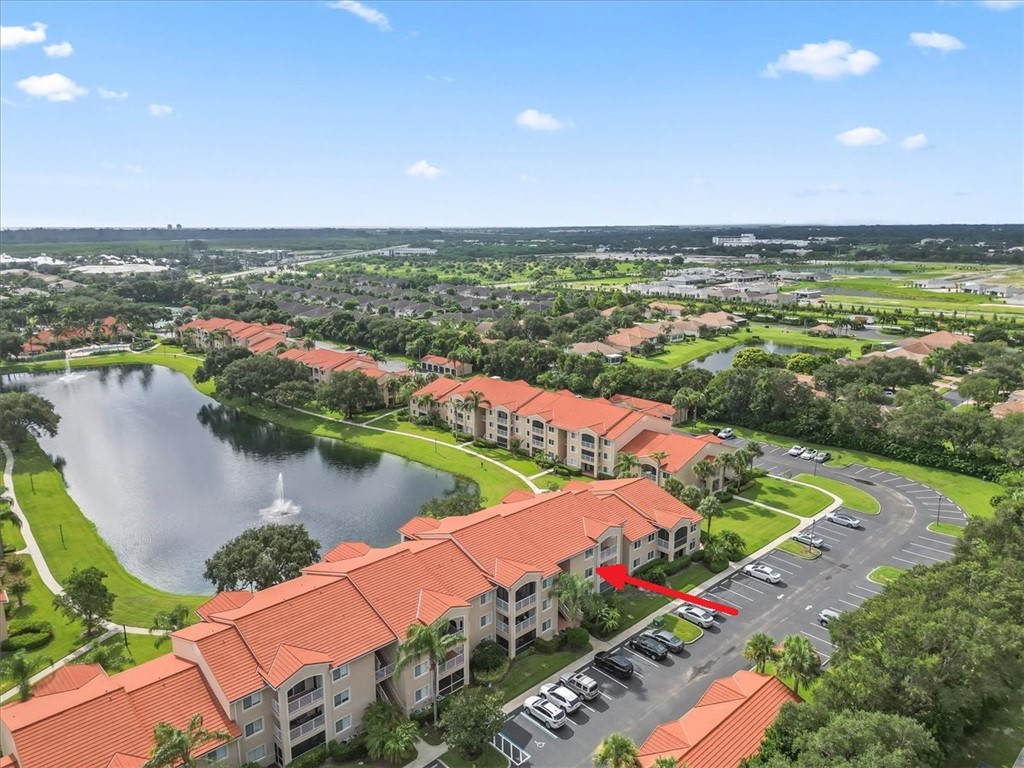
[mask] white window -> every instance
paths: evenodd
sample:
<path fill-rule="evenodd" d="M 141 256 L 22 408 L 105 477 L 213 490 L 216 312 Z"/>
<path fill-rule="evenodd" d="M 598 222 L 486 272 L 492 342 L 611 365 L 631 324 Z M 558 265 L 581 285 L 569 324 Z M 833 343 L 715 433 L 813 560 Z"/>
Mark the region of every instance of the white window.
<path fill-rule="evenodd" d="M 480 605 L 486 605 L 490 603 L 491 597 L 491 592 L 485 592 L 480 598 Z"/>
<path fill-rule="evenodd" d="M 424 686 L 415 691 L 414 696 L 414 701 L 418 703 L 419 702 L 429 697 L 429 686 Z"/>
<path fill-rule="evenodd" d="M 640 567 L 638 566 L 642 563 L 640 558 L 635 558 L 632 562 L 632 567 L 635 568 Z"/>
<path fill-rule="evenodd" d="M 262 699 L 262 692 L 257 692 L 245 697 L 242 701 L 242 710 L 247 710 L 259 705 Z"/>
<path fill-rule="evenodd" d="M 591 578 L 593 575 L 593 568 L 589 568 L 585 569 L 584 574 L 585 578 Z"/>
<path fill-rule="evenodd" d="M 657 553 L 653 551 L 649 551 L 647 556 L 647 560 L 649 561 L 653 559 Z"/>
<path fill-rule="evenodd" d="M 551 603 L 551 599 L 549 598 L 545 599 L 542 603 L 542 611 L 546 611 L 550 609 Z"/>
<path fill-rule="evenodd" d="M 263 729 L 263 718 L 258 718 L 258 719 L 246 724 L 244 730 L 245 736 L 248 738 L 260 733 Z"/>
<path fill-rule="evenodd" d="M 491 624 L 492 619 L 492 615 L 493 614 L 489 613 L 484 615 L 480 617 L 480 627 L 482 628 L 486 627 Z"/>
<path fill-rule="evenodd" d="M 334 706 L 339 707 L 344 705 L 349 702 L 351 698 L 350 693 L 350 689 L 345 689 L 344 691 L 337 693 L 334 697 Z"/>
<path fill-rule="evenodd" d="M 215 762 L 226 760 L 228 756 L 228 745 L 225 744 L 218 747 L 212 751 L 203 755 L 204 760 L 210 763 L 217 763 Z"/>
<path fill-rule="evenodd" d="M 261 745 L 249 751 L 246 756 L 247 762 L 256 762 L 264 758 L 267 752 L 265 745 Z"/>
<path fill-rule="evenodd" d="M 549 439 L 548 442 L 549 445 L 554 445 L 555 443 L 554 439 Z"/>
<path fill-rule="evenodd" d="M 584 557 L 585 555 L 585 559 L 589 559 L 593 558 L 594 554 L 594 548 L 590 548 L 585 551 Z"/>
<path fill-rule="evenodd" d="M 555 578 L 554 576 L 549 576 L 543 580 L 542 585 L 543 589 L 549 589 L 553 585 Z"/>
<path fill-rule="evenodd" d="M 425 674 L 429 671 L 429 663 L 425 661 L 417 664 L 414 669 L 414 677 L 420 677 Z"/>
<path fill-rule="evenodd" d="M 642 540 L 637 539 L 639 540 L 634 541 L 632 546 L 634 550 L 640 549 L 642 545 Z"/>
<path fill-rule="evenodd" d="M 350 672 L 350 664 L 345 664 L 335 668 L 331 672 L 332 676 L 332 680 L 336 682 L 348 676 Z"/>
<path fill-rule="evenodd" d="M 335 734 L 340 734 L 350 729 L 352 725 L 352 719 L 351 715 L 346 715 L 335 722 Z"/>
<path fill-rule="evenodd" d="M 552 620 L 547 618 L 542 624 L 542 632 L 547 632 L 551 629 L 552 625 Z"/>
<path fill-rule="evenodd" d="M 652 533 L 648 535 L 647 539 L 648 543 L 652 543 L 655 541 L 656 537 L 656 533 Z"/>
<path fill-rule="evenodd" d="M 694 540 L 695 541 L 691 541 L 689 545 L 689 549 L 691 550 L 695 549 L 696 545 L 696 541 Z"/>

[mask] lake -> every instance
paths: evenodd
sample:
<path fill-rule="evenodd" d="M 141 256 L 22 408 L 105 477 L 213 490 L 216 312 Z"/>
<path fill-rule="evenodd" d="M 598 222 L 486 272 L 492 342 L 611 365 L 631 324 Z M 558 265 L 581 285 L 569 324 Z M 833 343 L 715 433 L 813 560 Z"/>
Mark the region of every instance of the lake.
<path fill-rule="evenodd" d="M 58 436 L 39 440 L 43 449 L 61 463 L 69 493 L 107 541 L 127 570 L 151 585 L 174 592 L 211 593 L 211 585 L 202 578 L 205 560 L 222 544 L 248 528 L 274 521 L 303 523 L 325 551 L 341 540 L 359 540 L 379 546 L 398 542 L 397 528 L 414 516 L 425 501 L 456 489 L 456 477 L 398 457 L 287 429 L 228 408 L 197 391 L 184 375 L 160 366 L 120 366 L 75 372 L 69 382 L 60 373 L 5 376 L 4 386 L 27 389 L 51 400 L 61 417 Z M 283 479 L 285 497 L 301 507 L 299 513 L 282 517 L 262 512 L 275 502 L 279 474 Z"/>
<path fill-rule="evenodd" d="M 742 350 L 748 348 L 758 348 L 773 354 L 788 355 L 800 352 L 805 352 L 813 354 L 820 354 L 826 350 L 820 348 L 780 344 L 769 341 L 755 344 L 740 344 L 721 351 L 714 352 L 704 357 L 689 363 L 689 367 L 700 367 L 715 373 L 731 368 L 734 357 Z"/>

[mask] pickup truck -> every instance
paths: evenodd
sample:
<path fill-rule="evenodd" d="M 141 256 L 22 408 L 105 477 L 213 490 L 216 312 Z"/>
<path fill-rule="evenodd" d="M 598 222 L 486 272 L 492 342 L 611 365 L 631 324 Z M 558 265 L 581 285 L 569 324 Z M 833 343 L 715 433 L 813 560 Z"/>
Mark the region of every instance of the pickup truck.
<path fill-rule="evenodd" d="M 589 700 L 596 699 L 600 692 L 600 688 L 597 682 L 592 678 L 581 672 L 562 675 L 559 680 L 561 684 L 576 693 L 584 699 Z"/>

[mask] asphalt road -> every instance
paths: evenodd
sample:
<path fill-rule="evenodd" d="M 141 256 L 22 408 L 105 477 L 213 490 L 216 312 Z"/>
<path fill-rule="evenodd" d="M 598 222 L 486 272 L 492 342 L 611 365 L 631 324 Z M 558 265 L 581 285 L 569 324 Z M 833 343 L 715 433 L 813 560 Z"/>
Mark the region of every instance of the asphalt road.
<path fill-rule="evenodd" d="M 773 585 L 754 579 L 736 570 L 725 573 L 703 596 L 738 607 L 738 617 L 719 616 L 715 625 L 681 655 L 656 663 L 620 645 L 618 650 L 634 662 L 635 678 L 624 683 L 589 666 L 582 668 L 602 685 L 602 695 L 570 716 L 566 725 L 552 732 L 521 709 L 510 714 L 502 733 L 531 756 L 528 765 L 564 768 L 592 765 L 591 755 L 604 737 L 617 730 L 641 744 L 659 723 L 675 719 L 694 706 L 713 680 L 750 666 L 741 656 L 744 643 L 754 632 L 765 631 L 780 641 L 788 634 L 798 633 L 808 637 L 827 665 L 832 649 L 827 629 L 819 625 L 816 614 L 823 608 L 851 610 L 883 589 L 866 577 L 878 565 L 888 564 L 904 569 L 950 558 L 954 539 L 927 531 L 927 524 L 936 520 L 963 523 L 964 511 L 936 491 L 902 477 L 858 465 L 837 469 L 817 464 L 817 473 L 858 486 L 879 500 L 881 513 L 873 516 L 853 513 L 863 521 L 862 529 L 848 529 L 820 519 L 814 521 L 814 532 L 826 541 L 822 557 L 810 562 L 776 550 L 761 559 L 784 576 L 780 583 Z M 765 456 L 757 463 L 774 474 L 814 472 L 814 464 L 785 456 L 785 449 L 765 446 Z"/>

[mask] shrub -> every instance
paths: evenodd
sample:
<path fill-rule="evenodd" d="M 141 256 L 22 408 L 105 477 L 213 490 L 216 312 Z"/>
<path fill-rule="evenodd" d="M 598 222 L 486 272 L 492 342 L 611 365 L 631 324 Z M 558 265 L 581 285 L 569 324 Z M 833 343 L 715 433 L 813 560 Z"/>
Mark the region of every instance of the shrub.
<path fill-rule="evenodd" d="M 328 748 L 326 744 L 318 746 L 287 764 L 289 768 L 318 768 L 324 764 L 328 757 Z"/>
<path fill-rule="evenodd" d="M 590 634 L 584 627 L 573 627 L 565 630 L 558 635 L 559 644 L 563 649 L 576 650 L 582 648 L 589 644 Z"/>
<path fill-rule="evenodd" d="M 395 418 L 397 422 L 408 422 L 411 418 L 409 413 L 402 411 L 397 414 Z"/>
<path fill-rule="evenodd" d="M 694 559 L 689 555 L 683 555 L 670 562 L 665 562 L 665 570 L 667 575 L 673 575 L 683 570 L 691 564 Z"/>
<path fill-rule="evenodd" d="M 14 636 L 9 637 L 0 644 L 0 650 L 7 652 L 16 652 L 22 650 L 29 651 L 38 649 L 43 647 L 53 640 L 53 635 L 52 631 L 48 633 L 40 632 L 27 632 Z"/>
<path fill-rule="evenodd" d="M 704 553 L 703 549 L 698 549 L 694 554 L 690 556 L 690 561 L 696 563 L 704 561 Z"/>
<path fill-rule="evenodd" d="M 328 753 L 332 759 L 340 761 L 354 761 L 363 758 L 368 754 L 363 736 L 359 735 L 345 742 L 331 741 L 327 743 Z"/>
<path fill-rule="evenodd" d="M 732 500 L 733 496 L 732 492 L 721 491 L 715 494 L 716 498 L 721 502 L 724 503 Z"/>
<path fill-rule="evenodd" d="M 568 470 L 570 476 L 577 477 L 582 476 L 582 469 L 575 467 L 569 467 Z"/>
<path fill-rule="evenodd" d="M 482 439 L 477 439 L 472 442 L 475 447 L 491 449 L 498 448 L 497 443 L 488 440 Z"/>
<path fill-rule="evenodd" d="M 549 654 L 554 653 L 559 650 L 559 643 L 557 639 L 536 638 L 532 644 L 533 649 L 538 653 L 543 654 Z"/>
<path fill-rule="evenodd" d="M 11 621 L 8 627 L 8 635 L 12 637 L 23 634 L 32 633 L 46 633 L 53 634 L 53 628 L 50 622 L 43 620 L 28 620 L 16 619 Z"/>
<path fill-rule="evenodd" d="M 495 640 L 483 640 L 472 650 L 470 664 L 473 672 L 492 672 L 500 668 L 504 661 L 508 661 L 508 654 Z"/>

